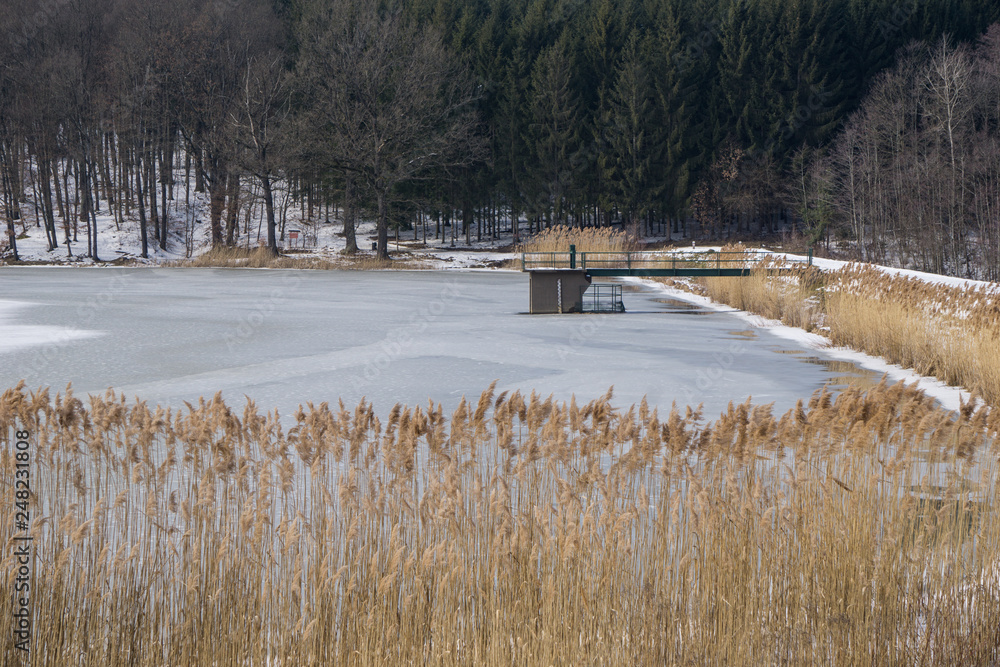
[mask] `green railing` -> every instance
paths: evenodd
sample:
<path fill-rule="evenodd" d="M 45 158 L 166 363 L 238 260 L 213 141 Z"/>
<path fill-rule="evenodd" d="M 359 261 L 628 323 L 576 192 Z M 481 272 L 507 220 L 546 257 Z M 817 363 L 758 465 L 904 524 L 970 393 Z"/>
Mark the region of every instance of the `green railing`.
<path fill-rule="evenodd" d="M 606 252 L 592 252 L 588 253 L 580 253 L 578 265 L 580 269 L 597 268 L 655 269 L 712 268 L 751 268 L 762 259 L 758 253 L 728 252 L 669 254 L 650 252 L 626 252 L 622 253 Z"/>
<path fill-rule="evenodd" d="M 751 269 L 770 257 L 767 253 L 749 252 L 687 252 L 683 253 L 648 251 L 610 252 L 576 252 L 572 245 L 569 252 L 521 253 L 521 266 L 523 271 L 543 269 L 618 270 L 631 271 L 680 271 L 695 270 L 742 271 Z M 805 263 L 812 265 L 812 252 Z M 788 259 L 789 264 L 803 263 Z"/>

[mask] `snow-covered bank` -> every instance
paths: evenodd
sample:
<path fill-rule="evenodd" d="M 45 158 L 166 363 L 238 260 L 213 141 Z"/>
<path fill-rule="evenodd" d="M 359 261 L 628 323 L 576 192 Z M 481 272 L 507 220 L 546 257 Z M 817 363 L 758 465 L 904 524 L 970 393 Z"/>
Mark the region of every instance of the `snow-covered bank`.
<path fill-rule="evenodd" d="M 999 287 L 997 283 L 954 277 L 907 269 L 896 268 L 873 264 L 872 266 L 887 274 L 913 278 L 927 283 L 952 287 L 965 288 L 988 288 L 995 289 Z M 817 258 L 813 258 L 813 264 L 824 271 L 836 271 L 852 263 L 847 261 Z M 784 257 L 793 261 L 808 261 L 806 256 L 787 253 L 777 253 L 765 250 L 760 251 L 779 257 Z"/>
<path fill-rule="evenodd" d="M 963 388 L 951 386 L 935 378 L 921 375 L 912 370 L 888 362 L 884 359 L 847 348 L 833 346 L 829 339 L 824 336 L 786 325 L 778 321 L 765 318 L 718 303 L 706 297 L 650 280 L 638 278 L 623 278 L 624 281 L 643 284 L 654 288 L 671 297 L 698 305 L 704 308 L 732 314 L 756 328 L 766 329 L 773 334 L 795 342 L 806 349 L 820 350 L 827 356 L 852 363 L 860 367 L 885 375 L 894 382 L 902 381 L 913 384 L 940 402 L 945 409 L 958 410 L 962 402 L 971 400 L 971 393 Z"/>

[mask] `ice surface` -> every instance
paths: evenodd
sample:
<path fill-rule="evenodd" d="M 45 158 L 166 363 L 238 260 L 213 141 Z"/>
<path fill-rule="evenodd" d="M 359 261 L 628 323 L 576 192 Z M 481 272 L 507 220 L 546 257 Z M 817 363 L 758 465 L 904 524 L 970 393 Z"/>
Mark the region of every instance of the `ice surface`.
<path fill-rule="evenodd" d="M 30 325 L 18 323 L 20 314 L 33 304 L 13 301 L 0 301 L 0 354 L 7 353 L 38 346 L 54 346 L 100 335 L 101 332 L 83 331 L 62 327 Z"/>
<path fill-rule="evenodd" d="M 732 401 L 774 402 L 781 412 L 827 383 L 872 382 L 877 376 L 853 366 L 835 365 L 819 350 L 805 350 L 727 313 L 668 299 L 660 290 L 631 284 L 624 295 L 627 313 L 611 315 L 527 315 L 528 279 L 525 274 L 502 272 L 341 272 L 201 269 L 87 269 L 13 268 L 0 270 L 0 283 L 8 300 L 0 308 L 0 389 L 26 378 L 29 387 L 50 386 L 59 391 L 71 382 L 77 393 L 100 393 L 110 387 L 145 400 L 176 406 L 219 391 L 236 408 L 251 397 L 262 408 L 289 414 L 301 403 L 344 400 L 352 408 L 364 395 L 384 414 L 397 402 L 415 405 L 434 399 L 451 411 L 465 394 L 472 401 L 496 378 L 499 391 L 518 389 L 585 401 L 601 396 L 614 384 L 615 404 L 624 407 L 644 398 L 665 411 L 674 400 L 680 405 L 704 403 L 708 418 L 716 415 Z M 7 342 L 10 335 L 20 336 L 16 349 Z"/>

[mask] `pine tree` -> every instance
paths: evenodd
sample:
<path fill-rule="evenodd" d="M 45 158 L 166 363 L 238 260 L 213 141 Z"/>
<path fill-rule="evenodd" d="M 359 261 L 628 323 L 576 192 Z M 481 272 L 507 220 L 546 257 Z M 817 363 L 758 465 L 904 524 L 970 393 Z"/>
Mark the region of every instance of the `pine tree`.
<path fill-rule="evenodd" d="M 536 161 L 531 169 L 541 189 L 535 203 L 536 211 L 544 214 L 549 224 L 565 224 L 566 198 L 578 177 L 580 144 L 579 127 L 579 105 L 572 83 L 572 67 L 568 46 L 568 36 L 564 34 L 556 44 L 544 50 L 536 61 L 531 78 L 531 124 L 529 130 L 529 144 L 533 147 Z"/>
<path fill-rule="evenodd" d="M 641 221 L 649 213 L 665 184 L 654 180 L 654 166 L 660 159 L 660 147 L 655 143 L 656 137 L 652 129 L 652 90 L 646 68 L 641 59 L 638 37 L 634 32 L 625 47 L 616 70 L 616 77 L 610 93 L 607 120 L 608 152 L 602 161 L 613 189 L 613 200 L 622 213 L 626 224 Z"/>

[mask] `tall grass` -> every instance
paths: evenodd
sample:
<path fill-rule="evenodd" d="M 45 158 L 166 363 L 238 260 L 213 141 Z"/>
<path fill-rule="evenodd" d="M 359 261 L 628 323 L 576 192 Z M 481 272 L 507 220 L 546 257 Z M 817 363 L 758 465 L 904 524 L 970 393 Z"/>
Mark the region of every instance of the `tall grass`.
<path fill-rule="evenodd" d="M 525 243 L 516 249 L 516 253 L 532 253 L 543 252 L 566 253 L 571 245 L 575 245 L 577 253 L 597 252 L 622 253 L 637 250 L 637 245 L 623 232 L 604 227 L 600 228 L 578 228 L 559 225 L 547 229 L 532 237 Z"/>
<path fill-rule="evenodd" d="M 250 403 L 238 414 L 217 396 L 179 412 L 132 402 L 111 393 L 87 400 L 16 387 L 0 397 L 0 523 L 8 540 L 14 534 L 13 428 L 31 430 L 35 562 L 33 664 L 153 665 L 653 664 L 987 664 L 1000 658 L 1000 518 L 997 513 L 997 413 L 970 407 L 951 414 L 914 389 L 883 384 L 867 392 L 821 393 L 779 417 L 768 406 L 736 405 L 711 423 L 690 409 L 661 415 L 644 403 L 624 411 L 611 408 L 609 395 L 585 405 L 486 390 L 476 403 L 462 403 L 449 420 L 433 402 L 423 409 L 395 406 L 383 424 L 370 405 L 300 408 L 286 428 Z M 0 559 L 3 584 L 12 590 L 15 566 L 9 541 Z M 3 664 L 20 664 L 9 632 L 2 641 Z M 0 595 L 0 618 L 11 619 L 11 594 Z"/>
<path fill-rule="evenodd" d="M 824 273 L 812 267 L 794 268 L 779 276 L 768 274 L 767 269 L 781 267 L 779 260 L 761 266 L 762 270 L 749 277 L 737 278 L 716 277 L 700 279 L 700 292 L 717 301 L 807 330 L 823 329 L 834 344 L 860 350 L 955 385 L 964 386 L 995 406 L 1000 406 L 1000 286 L 960 287 L 930 283 L 913 277 L 889 274 L 869 265 L 851 264 L 839 270 Z"/>
<path fill-rule="evenodd" d="M 955 385 L 962 385 L 978 393 L 993 404 L 1000 406 L 1000 285 L 966 288 L 929 283 L 912 277 L 888 275 L 870 266 L 851 265 L 829 276 L 827 283 L 825 308 L 831 339 L 837 344 L 861 349 Z"/>
<path fill-rule="evenodd" d="M 703 279 L 706 295 L 716 301 L 770 318 L 779 320 L 789 325 L 811 330 L 821 322 L 820 313 L 821 301 L 819 291 L 824 282 L 823 272 L 813 266 L 791 265 L 779 259 L 766 258 L 752 265 L 756 270 L 752 275 L 744 277 L 715 277 Z M 746 248 L 740 244 L 725 247 L 723 252 L 746 252 Z M 781 275 L 774 275 L 774 269 L 782 269 Z"/>
<path fill-rule="evenodd" d="M 532 258 L 529 268 L 547 267 L 558 268 L 570 268 L 570 259 L 568 253 L 572 244 L 575 248 L 578 255 L 576 267 L 583 268 L 584 262 L 583 255 L 589 253 L 600 253 L 587 260 L 588 265 L 609 266 L 625 265 L 628 260 L 626 253 L 631 253 L 637 250 L 638 244 L 626 233 L 608 228 L 576 228 L 565 226 L 553 226 L 536 235 L 523 245 L 515 249 L 516 257 L 508 262 L 507 268 L 522 269 L 520 253 L 558 253 L 553 257 Z"/>
<path fill-rule="evenodd" d="M 303 256 L 299 254 L 284 254 L 276 255 L 264 246 L 256 249 L 232 248 L 214 248 L 193 258 L 170 263 L 170 266 L 202 268 L 214 267 L 223 268 L 315 269 L 334 270 L 414 270 L 430 268 L 427 263 L 404 257 L 391 260 L 380 259 L 366 254 L 351 255 Z"/>

